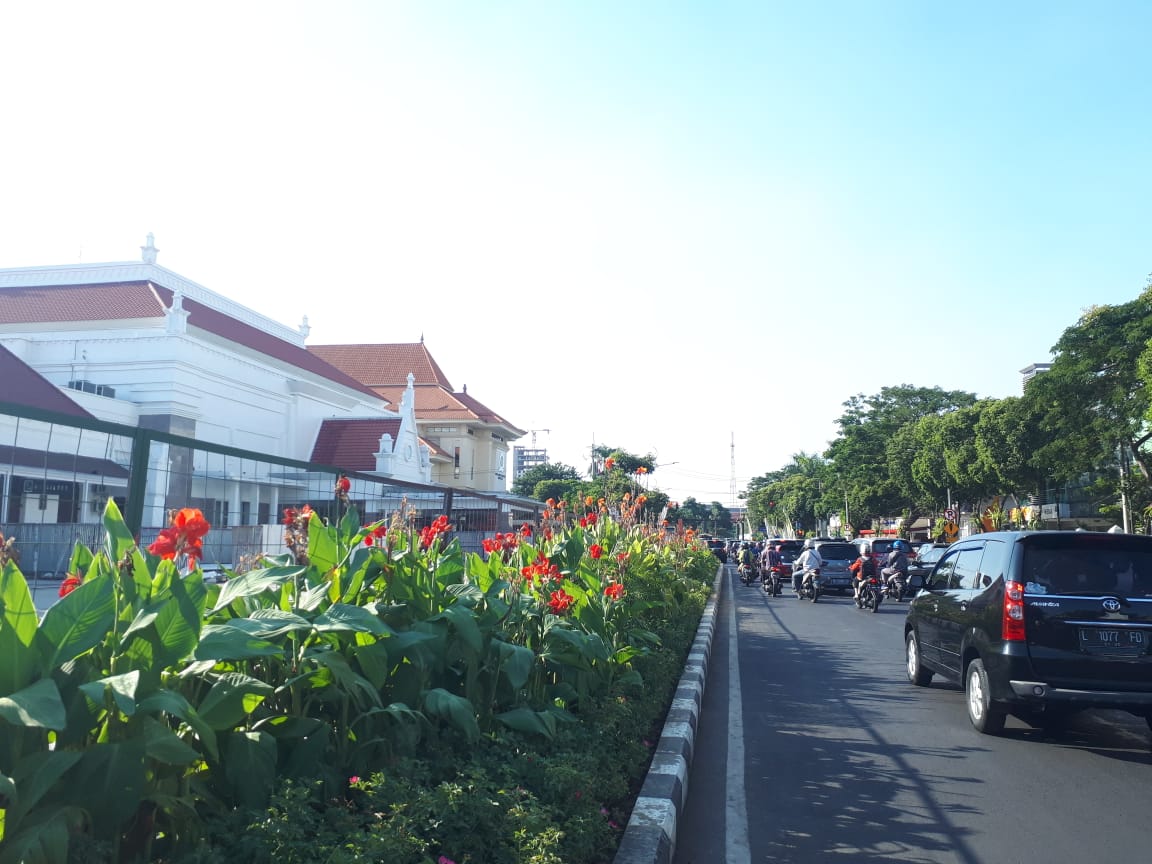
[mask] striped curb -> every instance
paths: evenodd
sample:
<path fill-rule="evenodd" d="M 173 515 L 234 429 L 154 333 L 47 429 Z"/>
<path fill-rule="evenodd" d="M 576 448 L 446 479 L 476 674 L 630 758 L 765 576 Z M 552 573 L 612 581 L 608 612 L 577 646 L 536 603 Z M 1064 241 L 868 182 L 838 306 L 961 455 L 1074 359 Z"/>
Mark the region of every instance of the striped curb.
<path fill-rule="evenodd" d="M 614 859 L 614 864 L 670 864 L 675 849 L 677 820 L 687 800 L 688 777 L 702 704 L 708 661 L 714 633 L 717 608 L 725 574 L 725 566 L 719 565 L 711 596 L 708 600 L 644 782 Z"/>

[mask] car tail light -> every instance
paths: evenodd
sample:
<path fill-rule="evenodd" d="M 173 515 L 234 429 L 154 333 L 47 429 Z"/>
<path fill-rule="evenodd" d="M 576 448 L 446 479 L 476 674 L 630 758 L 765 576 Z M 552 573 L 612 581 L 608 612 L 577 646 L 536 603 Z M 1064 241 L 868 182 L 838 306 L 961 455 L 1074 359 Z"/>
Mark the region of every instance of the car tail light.
<path fill-rule="evenodd" d="M 1002 638 L 1006 641 L 1025 641 L 1025 627 L 1024 584 L 1009 580 L 1005 585 L 1005 590 L 1002 623 Z"/>

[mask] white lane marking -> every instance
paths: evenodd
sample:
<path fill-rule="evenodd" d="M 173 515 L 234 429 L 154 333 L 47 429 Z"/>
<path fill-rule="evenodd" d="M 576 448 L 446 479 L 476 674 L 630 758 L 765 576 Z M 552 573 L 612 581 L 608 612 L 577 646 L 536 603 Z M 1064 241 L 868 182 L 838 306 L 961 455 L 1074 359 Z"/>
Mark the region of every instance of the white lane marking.
<path fill-rule="evenodd" d="M 747 864 L 751 860 L 748 833 L 747 808 L 744 777 L 745 759 L 736 611 L 737 593 L 732 589 L 731 576 L 726 582 L 730 597 L 729 631 L 730 635 L 728 646 L 729 672 L 728 740 L 726 772 L 725 853 L 727 864 Z"/>

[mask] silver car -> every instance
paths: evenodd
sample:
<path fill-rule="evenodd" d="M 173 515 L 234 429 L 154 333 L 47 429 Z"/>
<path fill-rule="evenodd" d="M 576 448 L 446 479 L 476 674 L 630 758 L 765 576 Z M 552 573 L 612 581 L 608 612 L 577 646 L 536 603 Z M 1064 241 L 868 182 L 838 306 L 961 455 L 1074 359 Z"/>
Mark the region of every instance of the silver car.
<path fill-rule="evenodd" d="M 853 575 L 850 570 L 850 566 L 859 556 L 859 550 L 855 544 L 845 541 L 830 540 L 816 542 L 815 547 L 824 562 L 821 571 L 821 589 L 825 591 L 835 590 L 841 594 L 851 590 Z"/>

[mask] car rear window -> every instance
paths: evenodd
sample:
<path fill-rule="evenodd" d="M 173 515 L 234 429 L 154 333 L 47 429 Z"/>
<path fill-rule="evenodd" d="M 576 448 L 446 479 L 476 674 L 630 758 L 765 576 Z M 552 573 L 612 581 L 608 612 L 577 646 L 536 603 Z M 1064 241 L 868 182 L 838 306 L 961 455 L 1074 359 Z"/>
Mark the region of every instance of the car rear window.
<path fill-rule="evenodd" d="M 828 560 L 855 560 L 859 555 L 858 549 L 854 544 L 846 543 L 824 543 L 819 546 L 817 550 L 822 558 Z"/>
<path fill-rule="evenodd" d="M 1062 536 L 1045 537 L 1038 535 L 1026 541 L 1021 573 L 1028 593 L 1035 594 L 1152 596 L 1152 545 L 1147 542 L 1132 542 L 1132 537 Z"/>

